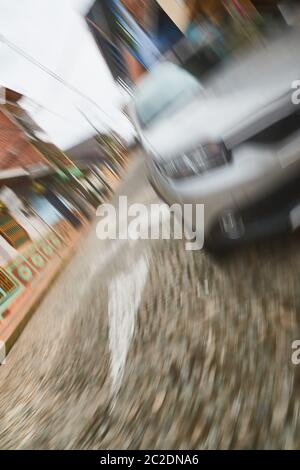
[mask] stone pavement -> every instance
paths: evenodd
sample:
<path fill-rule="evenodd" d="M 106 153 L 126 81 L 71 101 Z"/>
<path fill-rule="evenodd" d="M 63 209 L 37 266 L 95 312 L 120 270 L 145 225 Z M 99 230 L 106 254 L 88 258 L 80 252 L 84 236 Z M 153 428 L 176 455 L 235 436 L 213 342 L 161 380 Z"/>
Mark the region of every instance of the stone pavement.
<path fill-rule="evenodd" d="M 7 358 L 7 363 L 0 368 L 0 447 L 21 449 L 50 448 L 134 449 L 299 448 L 300 367 L 291 364 L 292 341 L 300 338 L 300 262 L 299 237 L 294 236 L 257 244 L 237 252 L 219 264 L 203 252 L 185 252 L 183 241 L 117 241 L 98 241 L 95 224 L 71 261 L 51 288 Z M 138 159 L 130 167 L 118 194 L 127 194 L 131 200 L 147 204 L 159 201 L 144 178 L 142 161 Z"/>

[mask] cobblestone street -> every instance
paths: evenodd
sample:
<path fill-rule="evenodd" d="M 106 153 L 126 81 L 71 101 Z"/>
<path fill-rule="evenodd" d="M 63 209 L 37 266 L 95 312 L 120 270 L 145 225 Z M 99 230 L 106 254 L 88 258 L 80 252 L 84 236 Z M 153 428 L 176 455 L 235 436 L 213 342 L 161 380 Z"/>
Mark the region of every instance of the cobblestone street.
<path fill-rule="evenodd" d="M 100 449 L 157 449 L 300 448 L 300 366 L 294 366 L 291 361 L 293 340 L 300 339 L 300 261 L 299 236 L 264 242 L 245 248 L 218 263 L 203 251 L 188 252 L 184 248 L 184 241 L 166 240 L 124 240 L 100 241 L 96 235 L 96 220 L 85 241 L 54 283 L 0 369 L 0 448 L 41 449 L 85 448 Z M 159 201 L 144 176 L 143 163 L 137 155 L 116 195 L 128 195 L 129 201 L 150 204 Z"/>

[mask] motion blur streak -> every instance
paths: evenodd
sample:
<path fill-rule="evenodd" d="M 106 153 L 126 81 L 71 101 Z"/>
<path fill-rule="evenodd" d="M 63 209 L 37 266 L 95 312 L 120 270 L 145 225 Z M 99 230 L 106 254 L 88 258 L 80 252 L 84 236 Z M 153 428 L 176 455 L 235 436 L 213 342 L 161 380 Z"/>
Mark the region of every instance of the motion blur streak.
<path fill-rule="evenodd" d="M 203 252 L 185 252 L 183 241 L 166 240 L 124 241 L 122 257 L 117 250 L 103 267 L 101 256 L 117 242 L 97 240 L 94 228 L 40 306 L 24 332 L 10 353 L 6 365 L 0 368 L 0 416 L 1 422 L 0 445 L 6 448 L 179 448 L 274 447 L 290 448 L 299 446 L 299 369 L 291 364 L 291 342 L 300 336 L 300 326 L 296 313 L 300 307 L 298 283 L 300 260 L 297 238 L 260 243 L 240 254 L 233 255 L 224 266 L 217 264 Z M 128 294 L 122 307 L 126 309 L 130 297 L 132 305 L 127 312 L 133 314 L 137 305 L 135 328 L 124 364 L 123 377 L 117 400 L 112 400 L 111 353 L 107 333 L 110 327 L 107 307 L 113 291 L 123 273 L 128 273 L 131 265 L 134 273 L 127 278 Z M 127 177 L 119 191 L 129 197 L 132 202 L 157 202 L 157 198 L 143 176 L 143 165 L 138 161 L 130 166 Z M 148 257 L 149 272 L 143 288 L 146 272 L 142 259 L 144 253 Z M 197 288 L 205 279 L 209 288 L 208 295 Z M 128 317 L 127 332 L 131 336 L 133 320 Z M 123 292 L 116 287 L 114 304 Z M 91 265 L 95 266 L 90 278 L 86 275 Z M 141 278 L 137 282 L 137 270 L 142 270 Z M 140 199 L 135 201 L 135 189 Z"/>
<path fill-rule="evenodd" d="M 64 69 L 70 63 L 53 47 L 44 52 L 43 32 L 33 27 L 29 8 L 26 21 L 0 22 L 0 51 L 4 69 L 18 57 L 34 68 L 34 78 L 45 76 L 79 99 L 70 104 L 94 136 L 62 152 L 33 118 L 51 101 L 51 95 L 40 107 L 22 73 L 12 73 L 12 83 L 4 90 L 5 100 L 0 105 L 0 363 L 0 449 L 300 449 L 300 399 L 300 244 L 300 103 L 295 100 L 295 83 L 299 80 L 300 2 L 245 0 L 146 0 L 75 0 L 85 17 L 76 17 L 89 41 L 93 40 L 109 69 L 99 76 L 99 97 L 88 81 L 81 90 L 81 77 L 98 75 L 89 73 L 93 55 L 77 53 L 77 43 L 70 44 L 78 62 L 65 74 L 48 61 L 53 54 Z M 186 251 L 186 240 L 162 235 L 173 224 L 172 205 L 178 208 L 191 207 L 177 226 L 199 239 L 199 227 L 204 225 L 204 247 L 200 251 Z M 100 239 L 99 218 L 107 203 L 112 210 L 107 219 L 109 233 L 119 233 L 117 239 Z M 52 21 L 41 7 L 38 14 L 56 36 L 62 11 L 54 1 Z M 132 233 L 137 235 L 141 225 L 151 236 L 127 236 L 127 230 L 138 208 L 143 209 Z M 108 122 L 99 123 L 107 102 L 120 107 L 108 113 L 116 125 L 108 129 Z M 198 207 L 204 208 L 204 224 L 194 224 L 193 217 Z M 53 116 L 62 112 L 53 99 Z M 119 205 L 120 199 L 127 203 L 131 213 Z M 61 135 L 61 142 L 70 142 L 71 135 Z M 27 0 L 25 8 L 30 5 L 36 8 L 37 1 Z M 87 135 L 74 127 L 74 136 Z M 119 98 L 109 98 L 109 87 Z M 29 50 L 34 41 L 39 51 Z M 70 37 L 64 27 L 62 38 Z M 18 46 L 29 35 L 22 48 Z"/>
<path fill-rule="evenodd" d="M 108 314 L 109 318 L 109 340 L 111 355 L 112 381 L 113 393 L 117 394 L 121 385 L 121 382 L 124 371 L 127 355 L 134 332 L 135 322 L 135 318 L 139 305 L 146 280 L 148 271 L 147 262 L 143 256 L 134 265 L 130 267 L 128 272 L 122 273 L 112 280 L 108 288 L 109 294 Z"/>

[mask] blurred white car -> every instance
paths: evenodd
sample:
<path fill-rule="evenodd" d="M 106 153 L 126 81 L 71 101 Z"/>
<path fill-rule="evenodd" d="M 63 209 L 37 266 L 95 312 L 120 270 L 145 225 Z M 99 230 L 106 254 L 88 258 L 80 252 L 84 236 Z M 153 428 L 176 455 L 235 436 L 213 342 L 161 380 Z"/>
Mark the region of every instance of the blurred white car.
<path fill-rule="evenodd" d="M 207 248 L 216 251 L 247 240 L 297 228 L 300 224 L 300 121 L 299 106 L 292 103 L 292 83 L 300 77 L 300 64 L 299 55 L 300 33 L 294 30 L 287 35 L 245 56 L 228 59 L 201 84 L 186 71 L 171 63 L 161 63 L 138 84 L 129 110 L 142 145 L 146 151 L 149 180 L 163 200 L 170 204 L 203 203 L 205 211 L 205 244 Z M 193 228 L 193 220 L 189 220 L 190 227 Z"/>

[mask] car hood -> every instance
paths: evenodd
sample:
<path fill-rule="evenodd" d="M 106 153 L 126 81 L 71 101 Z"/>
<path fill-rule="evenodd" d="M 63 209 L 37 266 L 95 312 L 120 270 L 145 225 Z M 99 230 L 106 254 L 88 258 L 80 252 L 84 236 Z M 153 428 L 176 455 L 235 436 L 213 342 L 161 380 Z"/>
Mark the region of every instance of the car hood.
<path fill-rule="evenodd" d="M 205 83 L 205 92 L 197 97 L 182 109 L 158 122 L 144 133 L 144 142 L 153 155 L 160 159 L 166 159 L 187 151 L 202 143 L 222 140 L 231 148 L 293 111 L 294 106 L 291 101 L 292 91 L 292 83 L 300 77 L 300 69 L 298 55 L 299 33 L 297 32 L 269 47 L 265 47 L 260 53 L 251 54 L 246 60 L 229 62 Z"/>

